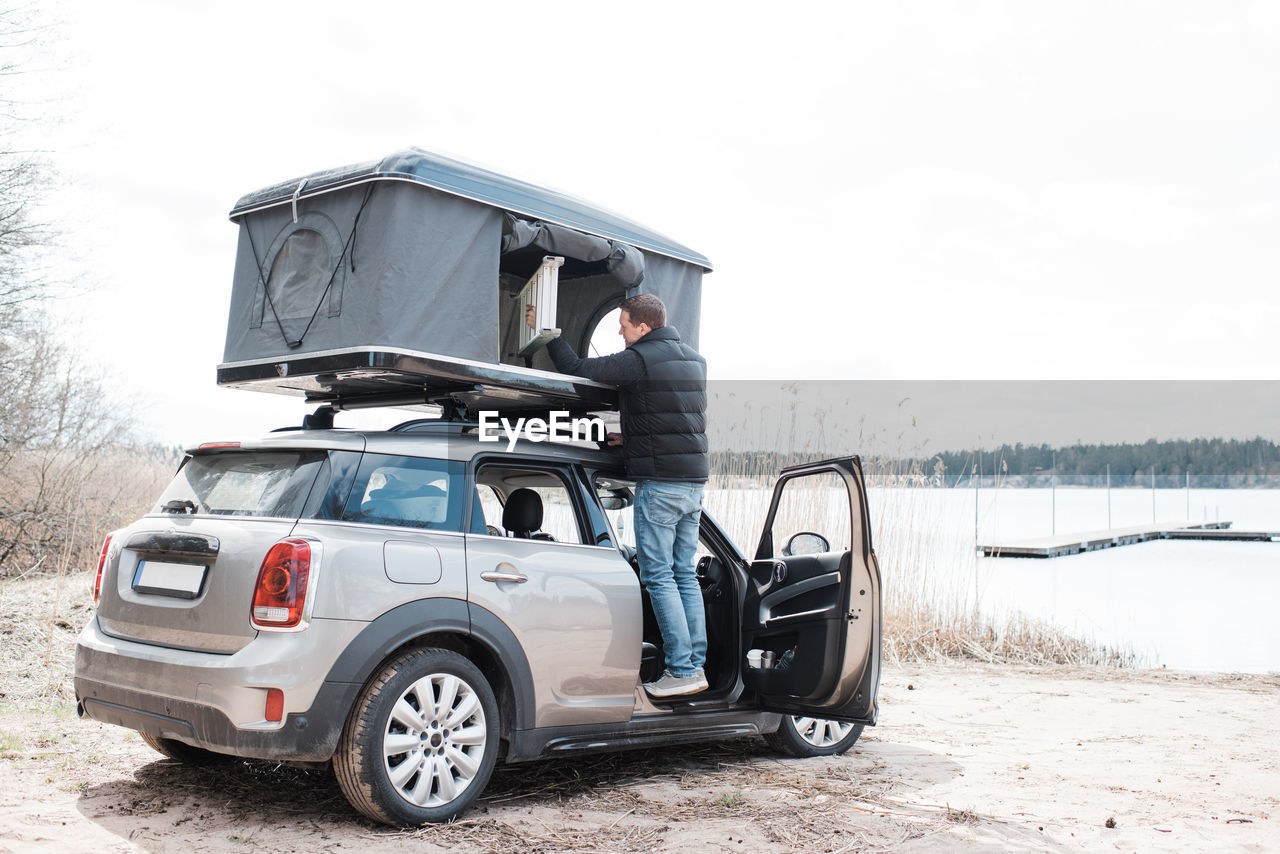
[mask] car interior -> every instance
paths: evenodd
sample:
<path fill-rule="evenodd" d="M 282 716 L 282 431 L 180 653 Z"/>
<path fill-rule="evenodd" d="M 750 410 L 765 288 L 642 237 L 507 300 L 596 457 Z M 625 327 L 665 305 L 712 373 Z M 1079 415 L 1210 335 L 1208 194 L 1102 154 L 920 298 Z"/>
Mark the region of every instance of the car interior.
<path fill-rule="evenodd" d="M 573 543 L 591 542 L 584 535 L 565 482 L 557 472 L 489 464 L 480 468 L 476 477 L 477 506 L 482 508 L 484 528 L 490 535 Z M 738 633 L 736 608 L 731 576 L 705 536 L 700 537 L 696 569 L 703 596 L 708 638 L 707 658 L 704 669 L 711 688 L 692 699 L 713 699 L 729 691 L 735 685 Z M 634 545 L 632 495 L 632 482 L 599 476 L 594 481 L 613 531 L 613 541 L 639 579 L 639 566 Z M 661 676 L 664 666 L 662 638 L 648 593 L 641 582 L 643 625 L 641 681 L 653 681 Z M 476 521 L 471 530 L 478 530 Z"/>
<path fill-rule="evenodd" d="M 713 699 L 728 692 L 735 685 L 738 635 L 738 622 L 732 577 L 706 536 L 704 521 L 696 558 L 696 573 L 702 592 L 707 633 L 707 656 L 704 668 L 710 687 L 707 691 L 686 699 L 703 700 Z M 634 544 L 633 507 L 634 483 L 617 478 L 597 476 L 594 483 L 611 525 L 620 551 L 639 577 L 640 572 Z M 661 676 L 664 666 L 662 636 L 654 615 L 649 595 L 641 582 L 644 624 L 641 681 L 652 681 Z"/>
<path fill-rule="evenodd" d="M 566 481 L 554 471 L 489 464 L 479 468 L 476 479 L 477 511 L 473 512 L 472 532 L 481 532 L 477 514 L 483 518 L 483 528 L 489 535 L 576 544 L 585 542 Z"/>

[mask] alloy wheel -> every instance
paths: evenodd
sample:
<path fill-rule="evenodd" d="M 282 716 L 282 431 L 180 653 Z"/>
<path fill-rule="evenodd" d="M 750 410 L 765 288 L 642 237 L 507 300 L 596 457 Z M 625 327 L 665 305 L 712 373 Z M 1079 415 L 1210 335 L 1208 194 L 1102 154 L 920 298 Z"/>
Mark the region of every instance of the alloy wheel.
<path fill-rule="evenodd" d="M 463 679 L 448 673 L 432 673 L 413 682 L 397 700 L 388 718 L 383 740 L 383 759 L 388 779 L 401 798 L 418 807 L 439 807 L 454 801 L 471 784 L 480 768 L 487 746 L 485 713 L 475 690 Z"/>
<path fill-rule="evenodd" d="M 855 724 L 807 717 L 792 716 L 792 720 L 799 737 L 810 745 L 817 748 L 826 748 L 836 744 L 849 735 Z"/>

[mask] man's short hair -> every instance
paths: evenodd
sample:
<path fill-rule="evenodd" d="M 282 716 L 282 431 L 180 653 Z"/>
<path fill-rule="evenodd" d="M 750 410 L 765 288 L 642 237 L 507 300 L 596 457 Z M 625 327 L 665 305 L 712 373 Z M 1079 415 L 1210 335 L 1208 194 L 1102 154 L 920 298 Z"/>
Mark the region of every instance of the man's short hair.
<path fill-rule="evenodd" d="M 628 313 L 631 324 L 635 326 L 645 323 L 652 329 L 663 328 L 666 324 L 666 308 L 662 301 L 656 296 L 652 294 L 640 294 L 622 301 L 620 308 Z"/>

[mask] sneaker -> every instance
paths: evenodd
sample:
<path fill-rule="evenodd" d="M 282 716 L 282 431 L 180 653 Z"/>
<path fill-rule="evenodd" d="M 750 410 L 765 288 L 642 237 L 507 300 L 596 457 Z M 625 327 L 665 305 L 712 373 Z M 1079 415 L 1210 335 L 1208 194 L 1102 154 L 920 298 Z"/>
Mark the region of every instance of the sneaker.
<path fill-rule="evenodd" d="M 644 684 L 644 689 L 650 696 L 660 698 L 665 697 L 689 695 L 707 690 L 709 685 L 702 671 L 696 671 L 695 675 L 687 677 L 677 677 L 664 670 L 662 676 L 656 681 Z"/>

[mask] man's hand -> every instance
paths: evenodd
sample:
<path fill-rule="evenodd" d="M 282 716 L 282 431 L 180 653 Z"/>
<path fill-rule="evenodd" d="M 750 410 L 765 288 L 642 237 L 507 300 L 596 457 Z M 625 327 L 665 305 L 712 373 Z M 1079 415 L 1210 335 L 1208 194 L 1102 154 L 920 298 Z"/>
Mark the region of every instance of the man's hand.
<path fill-rule="evenodd" d="M 525 322 L 528 327 L 536 331 L 536 307 L 532 304 L 526 304 Z"/>
<path fill-rule="evenodd" d="M 606 443 L 608 446 L 617 447 L 623 445 L 623 437 L 621 433 L 615 432 L 609 432 L 606 437 Z"/>

